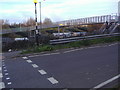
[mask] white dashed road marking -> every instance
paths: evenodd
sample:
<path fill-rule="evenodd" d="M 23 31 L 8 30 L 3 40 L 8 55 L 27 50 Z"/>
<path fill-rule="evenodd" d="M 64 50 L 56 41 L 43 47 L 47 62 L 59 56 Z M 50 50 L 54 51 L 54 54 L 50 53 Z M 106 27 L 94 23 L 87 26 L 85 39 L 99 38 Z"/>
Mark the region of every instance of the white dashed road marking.
<path fill-rule="evenodd" d="M 5 88 L 5 86 L 4 82 L 0 82 L 0 89 Z"/>
<path fill-rule="evenodd" d="M 21 57 L 24 59 L 29 59 L 26 57 Z"/>
<path fill-rule="evenodd" d="M 10 77 L 6 78 L 8 80 L 11 78 L 8 78 Z"/>
<path fill-rule="evenodd" d="M 4 72 L 7 72 L 7 70 L 4 70 Z"/>
<path fill-rule="evenodd" d="M 48 78 L 47 79 L 53 84 L 57 84 L 59 82 L 57 80 L 52 77 Z"/>
<path fill-rule="evenodd" d="M 9 85 L 13 83 L 9 82 L 7 84 Z"/>
<path fill-rule="evenodd" d="M 32 61 L 30 60 L 25 60 L 29 63 L 32 63 Z"/>
<path fill-rule="evenodd" d="M 6 69 L 6 67 L 2 67 L 5 69 Z"/>
<path fill-rule="evenodd" d="M 0 67 L 0 72 L 2 69 L 2 67 Z"/>
<path fill-rule="evenodd" d="M 37 66 L 39 65 L 33 64 L 31 65 L 35 68 L 39 67 Z"/>
<path fill-rule="evenodd" d="M 100 84 L 94 87 L 93 89 L 98 88 L 100 88 L 113 81 L 119 78 L 120 76 L 120 74 L 116 76 Z"/>
<path fill-rule="evenodd" d="M 5 75 L 8 75 L 8 73 L 5 73 Z"/>
<path fill-rule="evenodd" d="M 1 74 L 0 72 L 0 78 L 4 77 L 3 76 L 2 72 Z"/>
<path fill-rule="evenodd" d="M 43 74 L 47 74 L 48 73 L 43 70 L 39 70 L 37 71 L 41 73 L 39 74 L 45 75 Z"/>

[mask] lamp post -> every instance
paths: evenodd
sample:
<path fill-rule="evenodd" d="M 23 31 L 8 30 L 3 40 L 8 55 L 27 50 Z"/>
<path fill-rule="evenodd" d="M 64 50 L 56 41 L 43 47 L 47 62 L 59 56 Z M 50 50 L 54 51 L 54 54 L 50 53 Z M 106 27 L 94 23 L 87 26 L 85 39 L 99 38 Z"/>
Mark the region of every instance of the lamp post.
<path fill-rule="evenodd" d="M 120 25 L 120 0 L 118 3 L 118 21 Z"/>
<path fill-rule="evenodd" d="M 42 29 L 42 25 L 41 16 L 41 2 L 39 2 L 40 6 L 40 29 Z"/>
<path fill-rule="evenodd" d="M 38 3 L 37 0 L 34 0 L 35 8 L 35 16 L 36 28 L 35 32 L 36 42 L 37 46 L 39 46 L 39 39 L 38 41 L 39 33 L 37 21 L 37 13 L 36 4 Z"/>

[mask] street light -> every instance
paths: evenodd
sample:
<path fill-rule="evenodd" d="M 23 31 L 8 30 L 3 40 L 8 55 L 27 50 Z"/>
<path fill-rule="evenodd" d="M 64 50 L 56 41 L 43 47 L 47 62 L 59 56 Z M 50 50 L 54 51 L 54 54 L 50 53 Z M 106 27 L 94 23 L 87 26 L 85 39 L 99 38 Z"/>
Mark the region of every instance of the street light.
<path fill-rule="evenodd" d="M 41 2 L 39 2 L 40 6 L 40 29 L 42 29 L 42 25 L 41 16 Z"/>
<path fill-rule="evenodd" d="M 36 4 L 39 2 L 36 0 L 33 1 L 35 5 L 35 16 L 36 28 L 35 32 L 36 36 L 36 43 L 38 47 L 39 45 L 39 39 L 38 41 L 39 33 L 37 21 L 37 13 Z"/>

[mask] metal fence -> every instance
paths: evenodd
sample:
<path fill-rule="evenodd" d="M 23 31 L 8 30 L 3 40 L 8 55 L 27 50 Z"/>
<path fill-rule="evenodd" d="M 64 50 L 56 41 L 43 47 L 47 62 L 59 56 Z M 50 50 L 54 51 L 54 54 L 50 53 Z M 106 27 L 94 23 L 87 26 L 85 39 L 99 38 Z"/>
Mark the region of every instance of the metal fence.
<path fill-rule="evenodd" d="M 115 15 L 108 15 L 98 16 L 83 18 L 75 19 L 67 20 L 56 22 L 52 23 L 54 24 L 46 25 L 42 25 L 42 29 L 43 28 L 58 27 L 59 25 L 60 24 L 64 26 L 76 25 L 89 24 L 104 23 L 107 21 L 109 22 L 113 21 L 111 22 L 117 22 L 118 20 L 119 19 L 117 14 Z M 9 33 L 15 32 L 19 32 L 28 31 L 35 30 L 35 26 L 30 26 L 32 27 L 24 27 L 16 28 L 2 29 L 2 33 L 1 31 L 0 34 Z M 40 27 L 41 26 L 38 26 L 38 30 Z"/>
<path fill-rule="evenodd" d="M 51 45 L 56 44 L 60 44 L 67 43 L 71 42 L 78 41 L 86 39 L 93 39 L 106 37 L 117 36 L 119 36 L 120 34 L 120 33 L 112 33 L 114 34 L 109 34 L 95 35 L 88 36 L 80 37 L 76 37 L 70 38 L 60 39 L 54 40 L 50 40 L 50 43 Z"/>

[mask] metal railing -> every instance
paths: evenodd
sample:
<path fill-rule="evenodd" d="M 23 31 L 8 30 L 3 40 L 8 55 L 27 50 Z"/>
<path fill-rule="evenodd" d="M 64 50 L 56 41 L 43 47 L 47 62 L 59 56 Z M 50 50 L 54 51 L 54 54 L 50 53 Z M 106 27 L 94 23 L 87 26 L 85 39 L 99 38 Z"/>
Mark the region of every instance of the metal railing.
<path fill-rule="evenodd" d="M 111 22 L 112 21 L 117 22 L 118 20 L 118 15 L 117 14 L 115 15 L 110 15 L 96 16 L 84 18 L 75 19 L 60 21 L 52 23 L 54 24 L 48 25 L 42 25 L 42 28 L 58 27 L 60 23 L 61 24 L 64 26 L 79 25 L 87 24 L 85 25 L 90 24 L 101 23 L 105 23 L 106 21 Z M 29 26 L 31 27 L 26 27 L 16 28 L 2 29 L 2 32 L 0 32 L 2 34 L 6 33 L 19 32 L 28 31 L 35 30 L 35 26 Z M 41 26 L 38 26 L 38 30 L 40 27 Z"/>
<path fill-rule="evenodd" d="M 80 37 L 76 37 L 70 38 L 60 39 L 54 40 L 50 40 L 50 43 L 51 45 L 56 44 L 60 44 L 72 42 L 77 41 L 88 39 L 93 39 L 106 37 L 117 36 L 119 36 L 120 34 L 120 33 L 112 33 L 114 34 L 109 34 L 95 35 L 88 36 Z"/>
<path fill-rule="evenodd" d="M 61 24 L 65 26 L 70 25 L 78 25 L 85 24 L 89 24 L 94 23 L 92 24 L 97 23 L 105 23 L 106 21 L 110 22 L 114 22 L 118 21 L 118 15 L 117 14 L 115 15 L 109 15 L 97 16 L 84 18 L 74 19 L 62 21 L 56 22 L 58 25 Z"/>

